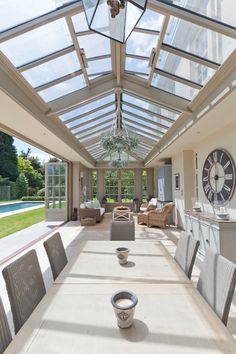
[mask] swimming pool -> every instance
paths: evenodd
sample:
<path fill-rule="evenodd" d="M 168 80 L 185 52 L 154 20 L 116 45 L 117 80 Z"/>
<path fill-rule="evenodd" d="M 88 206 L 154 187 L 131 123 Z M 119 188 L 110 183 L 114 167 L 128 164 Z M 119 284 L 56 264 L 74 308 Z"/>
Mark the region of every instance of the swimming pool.
<path fill-rule="evenodd" d="M 0 205 L 0 213 L 5 213 L 18 210 L 24 209 L 40 205 L 44 206 L 44 202 L 18 202 L 20 203 L 15 203 L 3 205 Z"/>

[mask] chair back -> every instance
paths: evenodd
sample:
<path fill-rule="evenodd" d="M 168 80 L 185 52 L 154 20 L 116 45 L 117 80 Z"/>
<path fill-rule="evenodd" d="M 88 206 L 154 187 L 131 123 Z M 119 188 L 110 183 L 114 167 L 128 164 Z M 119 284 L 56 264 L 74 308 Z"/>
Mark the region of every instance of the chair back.
<path fill-rule="evenodd" d="M 36 307 L 46 293 L 45 287 L 36 252 L 35 250 L 31 250 L 15 261 L 3 269 L 3 276 L 5 280 L 13 317 L 15 332 L 16 334 Z"/>
<path fill-rule="evenodd" d="M 54 280 L 57 278 L 60 273 L 67 263 L 68 262 L 64 247 L 59 232 L 58 232 L 54 234 L 54 235 L 44 242 L 44 245 L 49 261 L 52 271 Z"/>
<path fill-rule="evenodd" d="M 2 354 L 11 342 L 12 338 L 8 323 L 1 298 L 0 299 L 0 354 Z"/>
<path fill-rule="evenodd" d="M 178 242 L 175 255 L 174 257 L 176 261 L 180 266 L 188 277 L 191 280 L 191 276 L 193 267 L 196 257 L 197 251 L 199 247 L 200 243 L 199 241 L 194 239 L 191 235 L 186 233 L 187 232 L 181 232 Z"/>
<path fill-rule="evenodd" d="M 225 325 L 227 325 L 228 316 L 235 288 L 236 278 L 236 265 L 221 255 L 215 253 L 209 249 L 208 249 L 206 253 L 204 262 L 202 270 L 198 281 L 197 288 L 201 294 L 216 313 Z"/>

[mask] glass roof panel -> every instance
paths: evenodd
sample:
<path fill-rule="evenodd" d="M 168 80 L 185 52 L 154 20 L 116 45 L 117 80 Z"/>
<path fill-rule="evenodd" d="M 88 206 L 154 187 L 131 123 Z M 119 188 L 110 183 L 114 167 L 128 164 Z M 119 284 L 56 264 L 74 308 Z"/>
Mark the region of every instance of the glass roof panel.
<path fill-rule="evenodd" d="M 176 81 L 162 76 L 158 74 L 154 74 L 152 81 L 152 86 L 165 91 L 169 92 L 173 94 L 184 98 L 188 100 L 192 100 L 197 94 L 200 91 L 196 89 L 179 82 Z"/>
<path fill-rule="evenodd" d="M 236 47 L 236 40 L 234 39 L 215 32 L 186 21 L 179 19 L 175 17 L 171 17 L 166 33 L 166 35 L 163 42 L 188 52 L 218 63 L 222 63 L 231 53 Z"/>
<path fill-rule="evenodd" d="M 68 112 L 64 114 L 59 116 L 59 118 L 63 121 L 70 119 L 85 113 L 89 113 L 92 110 L 103 106 L 104 105 L 115 101 L 115 97 L 114 94 L 113 94 L 100 98 L 98 96 L 98 99 L 88 103 L 88 104 L 82 106 Z M 100 112 L 96 114 L 100 114 Z"/>
<path fill-rule="evenodd" d="M 111 72 L 112 69 L 111 58 L 106 58 L 104 59 L 99 59 L 91 61 L 88 62 L 88 70 L 87 68 L 88 75 L 93 75 L 102 73 L 107 72 Z"/>
<path fill-rule="evenodd" d="M 89 131 L 92 131 L 94 125 L 101 124 L 101 126 L 109 121 L 111 121 L 114 117 L 114 115 L 109 115 L 100 119 L 98 119 L 95 121 L 90 122 L 92 123 L 88 122 L 89 123 L 82 127 L 79 127 L 75 129 L 72 130 L 72 133 L 76 134 L 77 133 L 83 133 L 83 131 L 88 129 L 88 128 L 92 129 Z"/>
<path fill-rule="evenodd" d="M 75 52 L 70 53 L 66 54 L 55 59 L 44 63 L 21 73 L 25 78 L 33 87 L 37 87 L 57 79 L 64 76 L 72 73 L 80 69 L 80 65 L 77 56 Z"/>
<path fill-rule="evenodd" d="M 136 59 L 135 57 L 135 59 L 127 57 L 126 56 L 125 65 L 125 70 L 127 71 L 139 73 L 144 74 L 149 74 L 150 70 L 150 67 L 148 67 L 148 61 L 144 60 Z"/>
<path fill-rule="evenodd" d="M 161 30 L 162 23 L 164 18 L 164 16 L 156 12 L 149 9 L 146 9 L 146 10 L 140 20 L 136 26 L 136 27 L 150 30 L 159 31 Z"/>
<path fill-rule="evenodd" d="M 160 53 L 156 68 L 164 70 L 172 74 L 179 76 L 196 83 L 203 85 L 212 77 L 215 72 L 215 70 L 203 65 L 197 63 L 176 55 L 167 52 L 162 50 Z"/>
<path fill-rule="evenodd" d="M 101 35 L 91 32 L 92 33 L 88 35 L 78 36 L 77 38 L 81 49 L 82 47 L 85 51 L 86 58 L 96 57 L 99 56 L 106 55 L 111 53 L 110 46 L 110 41 L 108 38 L 104 37 Z"/>
<path fill-rule="evenodd" d="M 38 92 L 40 96 L 44 99 L 45 103 L 56 99 L 72 92 L 80 89 L 86 86 L 83 75 L 80 75 L 68 80 L 62 82 L 58 84 L 44 90 Z"/>
<path fill-rule="evenodd" d="M 228 24 L 236 28 L 236 19 L 235 15 L 236 11 L 236 5 L 235 1 L 229 0 L 225 0 L 203 1 L 196 1 L 176 0 L 171 1 L 175 5 L 185 8 L 189 10 L 210 18 L 223 23 Z M 170 4 L 170 0 L 162 0 L 162 1 Z"/>
<path fill-rule="evenodd" d="M 65 20 L 60 18 L 59 20 L 55 21 L 13 38 L 7 41 L 0 44 L 0 48 L 3 52 L 16 67 L 26 64 L 35 60 L 43 57 L 72 45 L 72 43 Z"/>
<path fill-rule="evenodd" d="M 134 97 L 126 93 L 123 93 L 123 100 L 127 102 L 132 103 L 137 106 L 139 106 L 154 113 L 159 114 L 171 119 L 175 120 L 178 118 L 179 114 L 173 112 L 164 107 L 154 104 L 151 102 L 150 102 L 140 99 L 140 97 Z"/>
<path fill-rule="evenodd" d="M 132 113 L 133 113 L 140 116 L 140 120 L 142 117 L 150 120 L 150 123 L 145 122 L 147 123 L 145 124 L 150 124 L 150 126 L 152 122 L 154 122 L 162 124 L 166 126 L 166 128 L 169 128 L 171 125 L 171 123 L 165 121 L 160 118 L 153 116 L 150 111 L 150 114 L 148 114 L 144 112 L 129 106 L 125 105 L 125 103 L 122 104 L 122 109 L 126 111 Z M 157 129 L 161 130 L 163 129 L 159 128 Z M 165 131 L 166 131 L 166 129 L 162 130 Z M 124 113 L 127 114 L 126 112 Z"/>
<path fill-rule="evenodd" d="M 90 123 L 89 122 L 89 121 L 94 119 L 102 115 L 109 114 L 109 113 L 114 111 L 115 113 L 115 104 L 110 106 L 109 107 L 98 110 L 98 111 L 91 114 L 89 114 L 82 118 L 77 119 L 72 122 L 66 124 L 66 125 L 68 128 L 72 128 L 77 125 L 86 122 Z"/>
<path fill-rule="evenodd" d="M 74 0 L 42 0 L 38 1 L 32 0 L 0 0 L 0 32 L 16 26 L 43 15 L 53 11 L 70 3 L 75 2 Z"/>
<path fill-rule="evenodd" d="M 149 128 L 149 132 L 151 132 L 155 133 L 155 131 L 158 131 L 163 133 L 164 134 L 166 133 L 167 129 L 164 129 L 153 124 L 151 122 L 149 123 L 146 121 L 142 120 L 142 117 L 139 119 L 130 115 L 129 114 L 125 112 L 124 114 L 126 118 L 133 122 L 134 124 L 136 123 L 139 127 L 139 123 L 141 125 L 140 128 L 142 129 L 144 128 L 145 130 L 144 125 L 148 130 Z"/>
<path fill-rule="evenodd" d="M 76 33 L 85 31 L 89 30 L 89 28 L 87 24 L 87 19 L 86 21 L 85 13 L 83 12 L 80 13 L 72 17 L 72 20 L 74 27 Z"/>
<path fill-rule="evenodd" d="M 92 129 L 83 133 L 83 132 L 78 134 L 77 136 L 79 139 L 83 139 L 85 136 L 89 135 L 89 137 L 90 139 L 93 133 L 97 134 L 99 129 L 100 131 L 104 128 L 105 130 L 105 128 L 109 128 L 111 124 L 111 122 L 112 120 L 109 121 L 109 120 L 105 122 L 103 122 L 105 123 L 100 126 Z"/>
<path fill-rule="evenodd" d="M 152 49 L 156 47 L 157 39 L 158 41 L 158 36 L 144 33 L 137 32 L 133 32 L 130 36 L 126 43 L 126 53 L 128 54 L 144 56 L 149 58 L 151 53 Z"/>
<path fill-rule="evenodd" d="M 137 131 L 137 124 L 135 125 L 131 123 L 126 123 L 125 121 L 125 117 L 123 117 L 127 130 L 131 132 L 136 133 L 140 136 L 144 136 L 142 137 L 147 138 L 154 142 L 159 140 L 159 137 L 158 137 L 155 139 L 154 137 L 150 136 L 150 131 L 146 132 L 143 128 L 142 131 L 143 132 Z M 141 137 L 140 140 L 142 141 Z"/>

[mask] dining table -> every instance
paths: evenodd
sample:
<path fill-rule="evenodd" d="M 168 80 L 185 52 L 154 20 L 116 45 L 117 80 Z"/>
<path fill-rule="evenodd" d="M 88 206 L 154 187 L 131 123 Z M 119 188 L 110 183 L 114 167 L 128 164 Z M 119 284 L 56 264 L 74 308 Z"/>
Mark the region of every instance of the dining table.
<path fill-rule="evenodd" d="M 111 241 L 88 241 L 80 244 L 75 253 L 37 307 L 10 344 L 5 353 L 27 354 L 119 354 L 123 353 L 136 354 L 195 354 L 236 353 L 236 343 L 228 330 L 200 294 L 160 241 L 131 241 L 127 242 Z M 112 295 L 119 290 L 125 290 L 132 291 L 138 298 L 132 327 L 125 329 L 121 329 L 117 326 L 117 322 L 111 302 Z M 130 251 L 127 265 L 120 265 L 115 252 L 117 247 L 128 247 Z"/>

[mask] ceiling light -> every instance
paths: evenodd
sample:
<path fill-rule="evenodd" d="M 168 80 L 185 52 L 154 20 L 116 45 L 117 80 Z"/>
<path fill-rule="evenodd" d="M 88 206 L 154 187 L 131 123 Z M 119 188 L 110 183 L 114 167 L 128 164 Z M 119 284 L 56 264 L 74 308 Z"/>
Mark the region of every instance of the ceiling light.
<path fill-rule="evenodd" d="M 119 42 L 123 44 L 128 38 L 136 25 L 145 11 L 147 2 L 147 0 L 82 0 L 86 17 L 88 24 L 89 29 L 100 34 Z"/>

